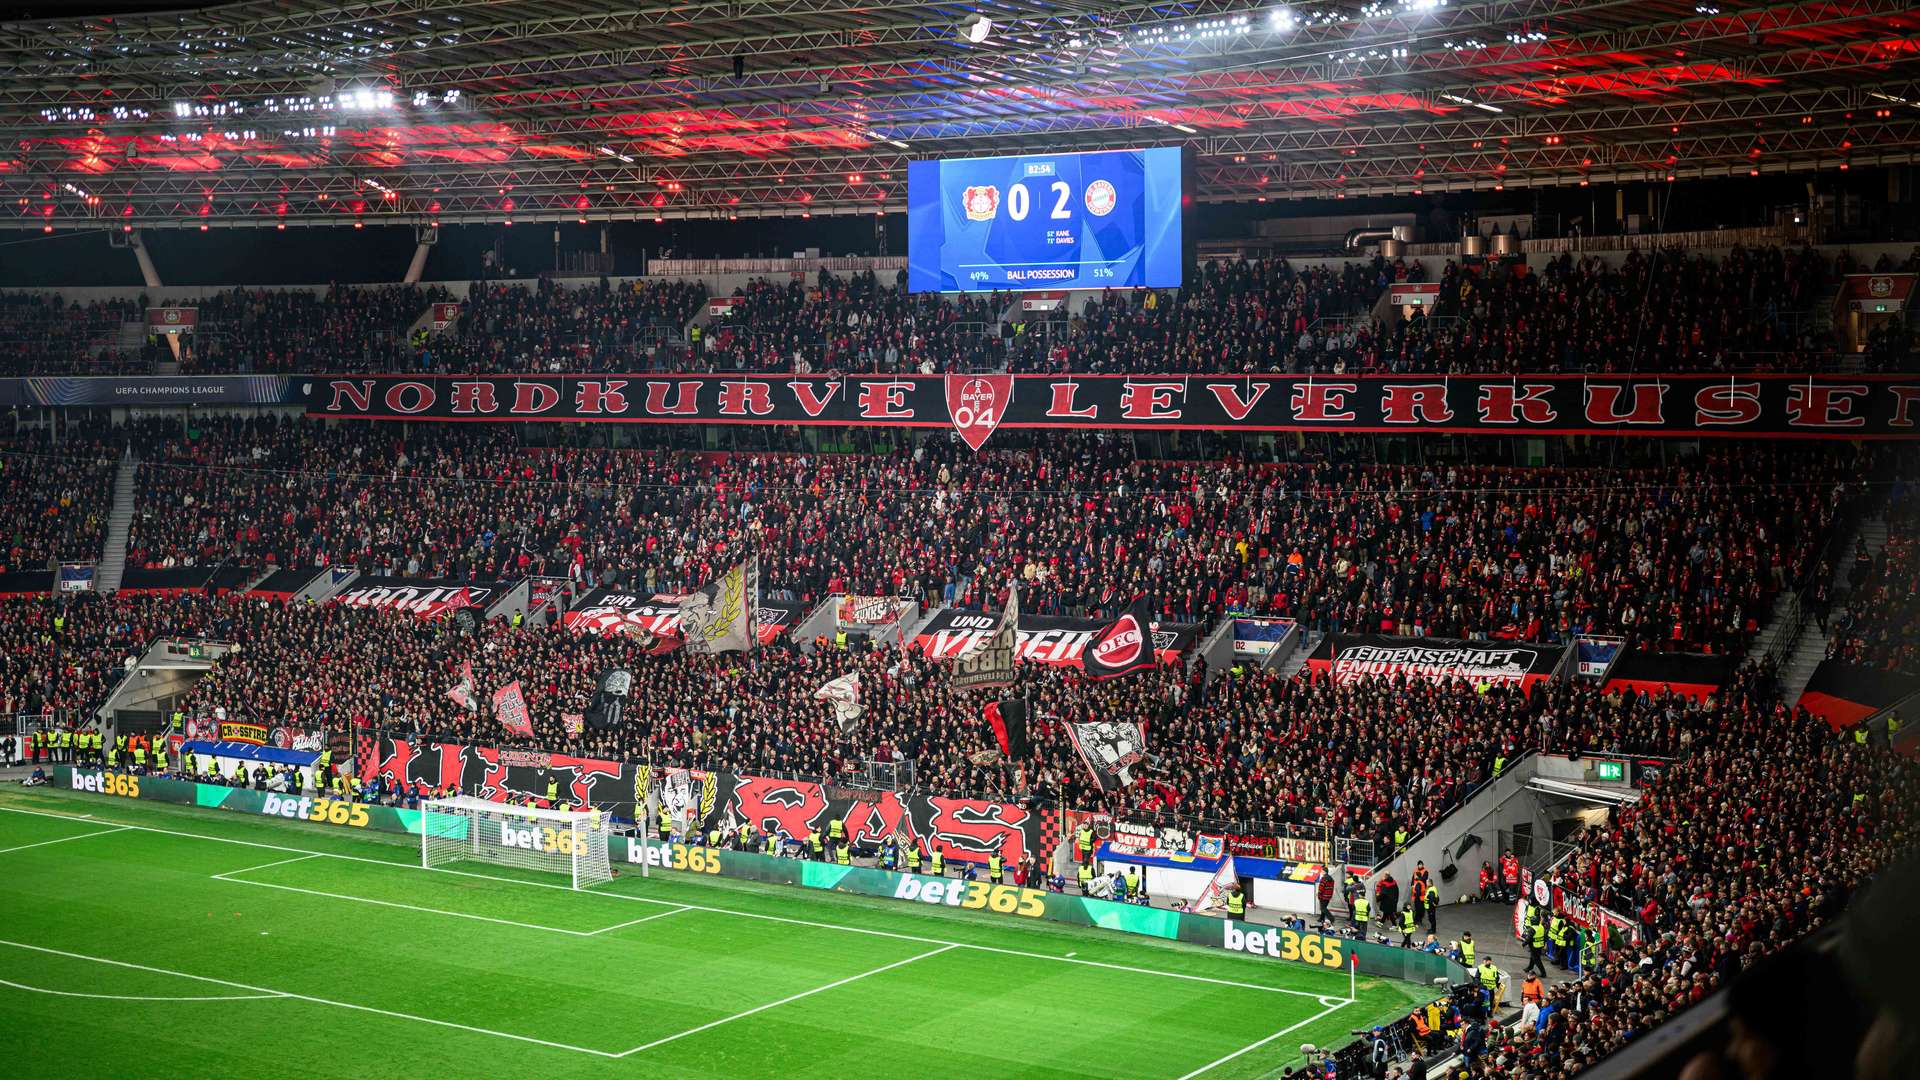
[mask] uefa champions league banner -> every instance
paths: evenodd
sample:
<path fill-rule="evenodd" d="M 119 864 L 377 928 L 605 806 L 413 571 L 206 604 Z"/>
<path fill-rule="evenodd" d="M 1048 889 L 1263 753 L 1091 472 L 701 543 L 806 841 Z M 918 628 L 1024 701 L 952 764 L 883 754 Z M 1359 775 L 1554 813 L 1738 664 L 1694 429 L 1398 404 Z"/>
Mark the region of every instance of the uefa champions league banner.
<path fill-rule="evenodd" d="M 759 832 L 778 831 L 802 841 L 812 830 L 826 836 L 830 821 L 840 819 L 854 845 L 875 845 L 899 833 L 938 848 L 949 861 L 985 864 L 997 850 L 1010 865 L 1029 855 L 1044 859 L 1059 841 L 1059 813 L 995 801 L 854 788 L 820 783 L 695 770 L 669 769 L 543 752 L 404 740 L 366 735 L 356 757 L 363 783 L 378 777 L 436 788 L 452 783 L 467 795 L 501 801 L 511 798 L 544 799 L 550 778 L 570 803 L 593 805 L 642 824 L 652 834 L 658 819 L 647 815 L 648 795 L 666 808 L 678 831 L 691 819 L 702 836 L 715 827 L 729 836 L 745 823 Z"/>
<path fill-rule="evenodd" d="M 311 416 L 392 420 L 493 420 L 877 426 L 949 428 L 977 451 L 998 428 L 1456 433 L 1905 439 L 1920 435 L 1920 377 L 1893 375 L 1573 375 L 1507 376 L 1051 375 L 631 375 L 367 376 L 302 376 Z"/>

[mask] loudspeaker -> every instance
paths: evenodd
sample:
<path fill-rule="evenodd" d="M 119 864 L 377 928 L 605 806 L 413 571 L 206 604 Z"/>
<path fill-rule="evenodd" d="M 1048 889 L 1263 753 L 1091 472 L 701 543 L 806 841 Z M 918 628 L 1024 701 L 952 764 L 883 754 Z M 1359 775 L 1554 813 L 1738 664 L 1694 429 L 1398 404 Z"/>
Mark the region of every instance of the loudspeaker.
<path fill-rule="evenodd" d="M 1451 862 L 1448 862 L 1440 868 L 1440 878 L 1443 882 L 1450 883 L 1457 874 L 1458 870 L 1457 865 Z"/>
<path fill-rule="evenodd" d="M 744 55 L 735 55 L 732 59 L 733 77 L 737 80 L 744 79 L 745 63 Z"/>

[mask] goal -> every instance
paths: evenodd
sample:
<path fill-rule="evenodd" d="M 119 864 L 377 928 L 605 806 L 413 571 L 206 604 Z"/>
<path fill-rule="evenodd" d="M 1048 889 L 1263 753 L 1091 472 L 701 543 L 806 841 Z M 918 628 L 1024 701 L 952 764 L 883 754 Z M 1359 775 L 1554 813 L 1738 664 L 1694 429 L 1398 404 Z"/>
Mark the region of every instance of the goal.
<path fill-rule="evenodd" d="M 576 890 L 612 879 L 605 814 L 520 807 L 465 796 L 424 802 L 421 821 L 422 867 L 434 868 L 465 859 L 490 862 L 569 875 Z"/>

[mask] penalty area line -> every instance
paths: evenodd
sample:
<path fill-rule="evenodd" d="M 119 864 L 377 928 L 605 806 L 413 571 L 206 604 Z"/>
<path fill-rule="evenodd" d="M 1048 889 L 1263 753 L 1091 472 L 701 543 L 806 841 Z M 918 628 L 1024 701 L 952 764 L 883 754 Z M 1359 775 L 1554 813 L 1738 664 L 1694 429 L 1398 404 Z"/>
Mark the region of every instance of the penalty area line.
<path fill-rule="evenodd" d="M 45 954 L 86 961 L 126 969 L 171 976 L 245 991 L 265 997 L 300 1001 L 484 1035 L 606 1058 L 620 1058 L 621 1054 L 406 1013 L 237 982 L 13 941 L 0 939 L 0 945 Z"/>
<path fill-rule="evenodd" d="M 121 825 L 114 827 L 76 835 L 0 849 L 0 854 L 5 854 L 62 843 L 92 838 L 130 830 L 132 826 Z"/>
<path fill-rule="evenodd" d="M 914 956 L 844 978 L 692 1028 L 641 1045 L 613 1056 L 622 1058 L 639 1053 L 796 1001 L 947 952 L 961 946 L 949 944 Z"/>
<path fill-rule="evenodd" d="M 1190 1080 L 1308 1025 L 1323 1019 L 1347 1005 L 1347 1001 L 1336 1001 L 1336 1003 L 1311 1016 L 1219 1058 L 1184 1075 L 1178 1080 Z"/>

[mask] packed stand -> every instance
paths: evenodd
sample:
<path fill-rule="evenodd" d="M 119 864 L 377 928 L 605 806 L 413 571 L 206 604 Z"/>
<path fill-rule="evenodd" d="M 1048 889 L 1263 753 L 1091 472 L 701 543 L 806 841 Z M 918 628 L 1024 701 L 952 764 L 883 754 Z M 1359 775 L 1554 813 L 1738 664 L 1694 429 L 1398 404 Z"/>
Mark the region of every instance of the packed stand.
<path fill-rule="evenodd" d="M 194 374 L 236 372 L 291 373 L 397 371 L 413 366 L 409 329 L 431 302 L 448 299 L 443 291 L 411 285 L 333 285 L 320 292 L 301 289 L 229 289 L 204 298 L 162 302 L 198 308 L 197 329 L 187 340 L 180 357 L 181 371 Z"/>
<path fill-rule="evenodd" d="M 1863 544 L 1858 545 L 1848 575 L 1850 590 L 1830 627 L 1829 658 L 1920 674 L 1920 502 L 1904 491 L 1897 493 L 1886 518 L 1887 540 L 1880 551 L 1870 554 Z"/>
<path fill-rule="evenodd" d="M 776 282 L 760 279 L 734 291 L 731 310 L 704 327 L 691 328 L 695 370 L 812 373 L 932 373 L 998 369 L 1005 366 L 1015 337 L 1013 325 L 1001 326 L 999 316 L 1014 300 L 1008 295 L 942 297 L 937 294 L 913 295 L 904 287 L 904 273 L 890 286 L 869 270 L 842 278 L 822 270 L 813 281 Z"/>
<path fill-rule="evenodd" d="M 142 351 L 127 352 L 120 345 L 124 323 L 145 321 L 144 302 L 116 299 L 78 303 L 53 294 L 25 292 L 0 292 L 0 373 L 13 376 L 56 374 L 118 374 L 150 371 L 152 357 Z"/>
<path fill-rule="evenodd" d="M 57 725 L 87 720 L 125 673 L 158 637 L 236 639 L 246 629 L 225 618 L 226 601 L 192 594 L 101 597 L 91 592 L 53 596 L 44 593 L 0 599 L 0 715 L 50 716 Z"/>
<path fill-rule="evenodd" d="M 1665 770 L 1641 800 L 1618 810 L 1612 822 L 1581 834 L 1575 855 L 1558 871 L 1558 882 L 1580 900 L 1594 902 L 1637 921 L 1640 943 L 1611 951 L 1597 969 L 1547 989 L 1534 1024 L 1501 1037 L 1471 1065 L 1472 1077 L 1556 1078 L 1578 1072 L 1731 982 L 1736 975 L 1835 917 L 1856 890 L 1912 844 L 1911 793 L 1920 777 L 1911 760 L 1782 705 L 1763 680 L 1724 690 L 1722 706 L 1703 716 L 1692 753 Z"/>
<path fill-rule="evenodd" d="M 4 508 L 4 520 L 0 522 L 0 573 L 47 570 L 58 561 L 94 562 L 99 559 L 112 501 L 112 485 L 121 451 L 116 433 L 100 425 L 73 424 L 59 430 L 23 427 L 0 439 L 0 508 Z"/>
<path fill-rule="evenodd" d="M 139 428 L 142 498 L 132 530 L 129 565 L 348 565 L 397 576 L 489 581 L 541 573 L 670 593 L 700 587 L 745 550 L 760 554 L 770 582 L 807 603 L 837 591 L 985 608 L 1009 579 L 1019 580 L 1030 613 L 1108 617 L 1143 591 L 1165 621 L 1207 621 L 1227 612 L 1292 617 L 1315 630 L 1564 641 L 1576 632 L 1629 633 L 1646 647 L 1724 653 L 1744 648 L 1780 589 L 1795 584 L 1865 464 L 1851 451 L 1713 448 L 1701 459 L 1655 471 L 1146 461 L 1122 441 L 1060 435 L 1038 451 L 968 452 L 935 440 L 888 455 L 700 454 L 522 446 L 512 428 L 447 425 L 404 434 L 397 426 L 207 419 Z"/>
<path fill-rule="evenodd" d="M 567 286 L 543 276 L 533 283 L 473 282 L 460 308 L 459 317 L 452 329 L 418 339 L 410 368 L 449 372 L 620 372 L 684 366 L 674 348 L 681 340 L 682 330 L 707 298 L 704 285 L 684 282 L 641 282 L 615 286 L 603 278 L 591 285 Z"/>

